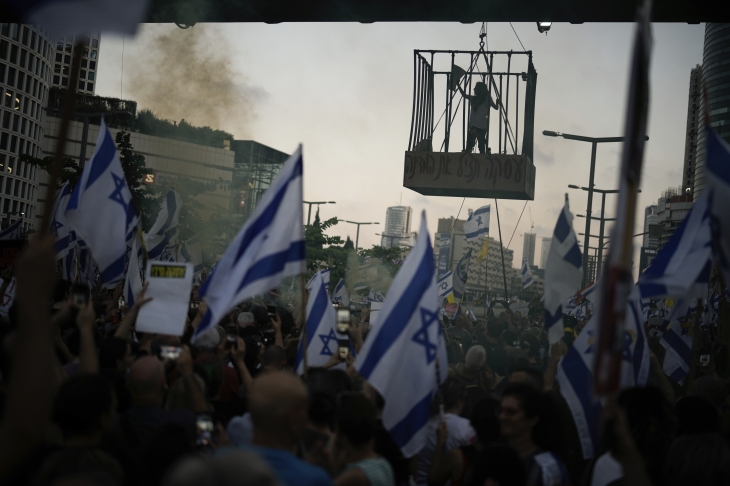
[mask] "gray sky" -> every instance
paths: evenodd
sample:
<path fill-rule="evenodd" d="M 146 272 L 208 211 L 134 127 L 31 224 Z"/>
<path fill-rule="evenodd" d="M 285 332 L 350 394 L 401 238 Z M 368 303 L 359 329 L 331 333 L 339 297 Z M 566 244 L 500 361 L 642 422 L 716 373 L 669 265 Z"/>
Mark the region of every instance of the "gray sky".
<path fill-rule="evenodd" d="M 421 211 L 426 209 L 429 231 L 434 234 L 437 218 L 456 216 L 462 198 L 426 197 L 402 187 L 404 152 L 407 148 L 411 114 L 414 49 L 478 49 L 480 24 L 422 23 L 375 24 L 242 24 L 196 25 L 197 35 L 208 38 L 205 48 L 211 57 L 223 62 L 234 75 L 232 98 L 241 97 L 248 109 L 221 111 L 220 127 L 243 139 L 252 139 L 289 153 L 301 142 L 304 147 L 304 193 L 307 200 L 334 200 L 338 204 L 322 206 L 321 218 L 337 217 L 357 221 L 379 221 L 381 226 L 362 226 L 359 246 L 378 245 L 387 207 L 400 202 L 414 208 L 414 231 L 418 229 Z M 532 50 L 538 75 L 535 126 L 535 165 L 537 169 L 535 200 L 528 203 L 537 235 L 536 263 L 540 257 L 540 237 L 551 235 L 568 184 L 588 185 L 590 144 L 541 136 L 544 129 L 591 136 L 620 136 L 623 132 L 626 90 L 633 29 L 632 24 L 554 24 L 548 35 L 538 33 L 535 24 L 513 24 L 526 49 Z M 662 191 L 681 184 L 690 69 L 701 62 L 705 25 L 654 24 L 649 137 L 645 158 L 636 233 L 641 232 L 644 206 L 656 202 Z M 122 38 L 107 36 L 102 40 L 97 95 L 146 99 L 128 87 L 148 83 L 177 83 L 173 75 L 149 80 L 137 76 L 156 71 L 150 56 L 156 35 L 193 36 L 173 25 L 144 25 L 135 39 L 124 39 L 124 76 L 122 80 Z M 598 146 L 596 187 L 607 189 L 616 188 L 621 145 Z M 490 50 L 522 50 L 508 23 L 489 24 Z M 524 202 L 500 200 L 503 243 L 509 242 Z M 183 112 L 157 107 L 153 96 L 138 108 L 150 108 L 169 118 L 197 121 L 187 102 Z M 515 251 L 515 267 L 522 259 L 522 234 L 531 228 L 527 209 L 509 246 Z M 585 214 L 585 192 L 569 190 L 572 213 Z M 355 237 L 355 226 L 340 222 L 331 233 Z M 471 210 L 494 201 L 467 198 L 461 217 Z M 616 197 L 607 199 L 607 216 L 614 216 Z M 575 218 L 575 233 L 584 231 L 584 219 Z M 188 64 L 194 56 L 181 53 L 177 62 Z M 492 236 L 497 237 L 496 217 L 492 214 Z M 594 201 L 594 215 L 600 210 L 600 200 Z"/>

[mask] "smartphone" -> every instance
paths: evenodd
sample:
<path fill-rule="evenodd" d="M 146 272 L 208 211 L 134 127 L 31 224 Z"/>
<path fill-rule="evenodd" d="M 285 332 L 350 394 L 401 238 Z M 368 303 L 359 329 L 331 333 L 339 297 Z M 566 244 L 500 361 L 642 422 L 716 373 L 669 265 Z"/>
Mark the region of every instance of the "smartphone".
<path fill-rule="evenodd" d="M 123 309 L 125 305 L 125 302 L 123 297 L 119 297 L 118 302 L 118 307 L 119 309 Z"/>
<path fill-rule="evenodd" d="M 275 318 L 277 313 L 277 309 L 276 306 L 270 305 L 268 305 L 267 308 L 267 312 L 269 317 L 273 319 L 274 318 Z"/>
<path fill-rule="evenodd" d="M 159 356 L 163 359 L 167 359 L 176 360 L 182 352 L 182 348 L 177 346 L 161 345 L 160 350 Z"/>
<path fill-rule="evenodd" d="M 349 355 L 350 348 L 350 344 L 349 340 L 340 340 L 339 343 L 338 352 L 341 359 L 346 359 Z"/>
<path fill-rule="evenodd" d="M 226 335 L 227 348 L 233 347 L 236 345 L 238 337 L 238 325 L 230 325 L 225 327 Z"/>
<path fill-rule="evenodd" d="M 337 331 L 343 334 L 347 332 L 349 328 L 350 322 L 350 311 L 346 309 L 338 309 L 337 312 Z"/>
<path fill-rule="evenodd" d="M 700 355 L 700 364 L 704 367 L 705 367 L 709 366 L 710 362 L 710 358 L 711 358 L 710 354 L 704 354 Z"/>
<path fill-rule="evenodd" d="M 73 304 L 78 307 L 84 307 L 88 304 L 89 300 L 89 289 L 84 285 L 78 284 L 74 284 L 71 289 Z"/>
<path fill-rule="evenodd" d="M 198 414 L 196 422 L 196 428 L 197 432 L 196 445 L 199 448 L 206 448 L 211 446 L 216 440 L 214 433 L 214 424 L 211 416 L 206 414 Z"/>

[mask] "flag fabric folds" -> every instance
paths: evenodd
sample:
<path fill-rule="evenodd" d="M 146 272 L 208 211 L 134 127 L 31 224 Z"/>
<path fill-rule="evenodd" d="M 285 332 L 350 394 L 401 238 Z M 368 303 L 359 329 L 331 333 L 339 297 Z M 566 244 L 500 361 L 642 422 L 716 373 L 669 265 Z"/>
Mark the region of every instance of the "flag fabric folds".
<path fill-rule="evenodd" d="M 453 294 L 453 277 L 452 270 L 440 277 L 437 283 L 439 303 L 445 298 L 452 294 Z"/>
<path fill-rule="evenodd" d="M 453 273 L 453 291 L 455 298 L 461 300 L 465 292 L 465 288 L 468 278 L 468 272 L 471 255 L 471 249 L 468 249 L 459 261 L 455 270 Z"/>
<path fill-rule="evenodd" d="M 522 288 L 525 289 L 532 285 L 533 281 L 532 275 L 528 263 L 527 257 L 523 257 L 522 269 L 520 273 L 522 284 Z"/>
<path fill-rule="evenodd" d="M 490 205 L 486 205 L 475 210 L 465 223 L 464 221 L 463 227 L 467 241 L 476 241 L 480 236 L 489 234 L 490 214 Z"/>
<path fill-rule="evenodd" d="M 22 217 L 10 225 L 4 230 L 0 231 L 0 240 L 13 240 L 20 239 L 20 235 L 22 227 L 23 218 Z"/>
<path fill-rule="evenodd" d="M 563 306 L 565 301 L 574 294 L 580 286 L 582 275 L 582 257 L 572 225 L 573 217 L 569 209 L 567 198 L 561 211 L 554 231 L 546 264 L 544 301 L 545 309 L 545 323 L 550 344 L 557 342 L 563 335 L 563 322 L 562 315 L 565 310 Z"/>
<path fill-rule="evenodd" d="M 209 306 L 195 335 L 195 337 L 218 323 L 225 313 L 237 303 L 278 286 L 284 278 L 306 272 L 305 246 L 302 211 L 302 173 L 303 169 L 302 150 L 301 145 L 286 162 L 239 233 L 219 261 L 200 291 L 200 295 Z"/>
<path fill-rule="evenodd" d="M 349 308 L 350 302 L 349 294 L 345 285 L 344 279 L 341 278 L 338 283 L 335 287 L 332 297 L 332 301 L 343 305 Z"/>
<path fill-rule="evenodd" d="M 324 282 L 325 287 L 329 292 L 330 274 L 330 269 L 319 270 L 306 284 L 306 289 L 311 292 L 317 279 L 317 275 L 321 276 Z"/>
<path fill-rule="evenodd" d="M 70 184 L 67 181 L 59 190 L 54 201 L 54 206 L 52 212 L 52 219 L 50 225 L 50 232 L 55 237 L 54 248 L 57 260 L 65 257 L 69 252 L 73 250 L 75 238 L 75 234 L 66 220 L 65 211 L 69 199 L 70 199 L 72 191 Z"/>
<path fill-rule="evenodd" d="M 129 254 L 129 258 L 123 291 L 123 296 L 125 301 L 129 307 L 133 306 L 136 298 L 143 288 L 142 274 L 146 271 L 143 267 L 143 253 L 139 231 L 133 238 L 131 248 Z"/>
<path fill-rule="evenodd" d="M 599 450 L 600 422 L 604 403 L 593 395 L 593 384 L 594 362 L 597 349 L 599 309 L 588 322 L 558 366 L 557 379 L 560 385 L 561 392 L 571 410 L 579 435 L 584 459 L 592 458 Z M 623 332 L 623 350 L 620 387 L 646 386 L 649 370 L 649 350 L 641 313 L 641 300 L 638 291 L 635 287 L 626 305 L 626 325 Z"/>
<path fill-rule="evenodd" d="M 179 232 L 178 224 L 182 201 L 181 197 L 178 192 L 170 189 L 163 200 L 156 219 L 151 229 L 145 236 L 145 245 L 148 251 L 149 260 L 155 260 L 170 261 L 175 259 L 174 247 L 176 243 Z"/>
<path fill-rule="evenodd" d="M 371 289 L 368 296 L 368 302 L 384 302 L 385 298 L 382 293 L 378 291 L 376 293 L 375 289 Z"/>
<path fill-rule="evenodd" d="M 730 201 L 730 145 L 718 136 L 710 126 L 705 127 L 707 149 L 706 168 L 707 166 L 708 205 L 712 222 L 711 226 L 713 246 L 714 260 L 722 272 L 724 282 L 730 282 L 730 212 L 727 205 Z"/>
<path fill-rule="evenodd" d="M 707 194 L 703 192 L 696 200 L 694 205 L 678 228 L 639 279 L 638 286 L 643 298 L 662 298 L 671 296 L 678 299 L 691 297 L 704 298 L 707 294 L 712 252 L 711 239 L 710 219 Z"/>
<path fill-rule="evenodd" d="M 660 343 L 666 350 L 663 363 L 663 371 L 670 378 L 681 385 L 689 372 L 692 356 L 692 344 L 693 336 L 692 321 L 693 317 L 689 299 L 678 300 L 662 325 Z"/>
<path fill-rule="evenodd" d="M 377 321 L 373 326 L 354 364 L 359 372 L 385 399 L 385 405 L 382 415 L 383 424 L 406 458 L 415 455 L 424 445 L 432 400 L 437 388 L 437 369 L 442 383 L 447 377 L 447 356 L 439 319 L 433 253 L 424 211 L 416 244 L 393 281 Z"/>
<path fill-rule="evenodd" d="M 130 191 L 127 186 L 124 173 L 116 146 L 103 118 L 95 151 L 85 166 L 77 184 L 68 202 L 65 213 L 67 220 L 79 238 L 84 240 L 94 255 L 94 259 L 100 270 L 103 284 L 108 288 L 117 284 L 124 278 L 126 266 L 127 243 L 132 237 L 138 223 Z"/>
<path fill-rule="evenodd" d="M 188 262 L 193 263 L 193 271 L 196 276 L 200 275 L 203 269 L 202 250 L 197 235 L 188 239 L 179 247 L 176 259 L 179 262 Z"/>
<path fill-rule="evenodd" d="M 307 363 L 309 367 L 320 367 L 327 363 L 333 354 L 338 353 L 338 343 L 340 339 L 348 339 L 347 335 L 341 335 L 337 333 L 335 308 L 331 305 L 322 275 L 319 271 L 315 276 L 309 296 L 306 309 L 307 353 Z M 303 350 L 302 345 L 304 341 L 300 339 L 297 355 L 295 368 L 298 374 L 302 375 L 304 371 Z"/>

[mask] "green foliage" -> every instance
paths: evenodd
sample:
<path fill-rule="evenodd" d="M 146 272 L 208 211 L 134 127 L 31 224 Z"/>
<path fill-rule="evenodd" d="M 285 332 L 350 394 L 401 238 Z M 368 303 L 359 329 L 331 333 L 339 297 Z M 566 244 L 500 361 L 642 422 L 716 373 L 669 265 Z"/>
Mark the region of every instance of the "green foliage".
<path fill-rule="evenodd" d="M 376 261 L 383 265 L 389 272 L 391 277 L 394 277 L 402 265 L 408 250 L 407 248 L 396 247 L 388 248 L 376 245 L 369 249 L 358 249 L 358 256 L 361 264 L 371 263 Z"/>
<path fill-rule="evenodd" d="M 224 148 L 224 140 L 234 141 L 233 135 L 225 131 L 211 128 L 207 126 L 201 127 L 197 127 L 192 125 L 182 118 L 178 124 L 173 121 L 158 118 L 151 110 L 141 110 L 137 114 L 130 126 L 137 131 L 144 134 L 219 148 Z"/>
<path fill-rule="evenodd" d="M 138 153 L 133 151 L 133 147 L 130 141 L 130 133 L 121 131 L 116 134 L 115 140 L 120 154 L 120 159 L 125 176 L 126 182 L 131 192 L 135 209 L 142 223 L 142 228 L 149 228 L 153 222 L 157 211 L 157 201 L 153 196 L 151 190 L 141 182 L 147 173 L 145 157 Z"/>
<path fill-rule="evenodd" d="M 335 283 L 345 276 L 347 269 L 347 260 L 349 251 L 343 247 L 344 241 L 338 236 L 329 236 L 324 232 L 338 223 L 338 219 L 335 217 L 320 223 L 318 211 L 313 224 L 305 226 L 306 253 L 307 259 L 307 268 L 310 276 L 320 269 L 326 268 L 330 268 L 330 281 Z"/>

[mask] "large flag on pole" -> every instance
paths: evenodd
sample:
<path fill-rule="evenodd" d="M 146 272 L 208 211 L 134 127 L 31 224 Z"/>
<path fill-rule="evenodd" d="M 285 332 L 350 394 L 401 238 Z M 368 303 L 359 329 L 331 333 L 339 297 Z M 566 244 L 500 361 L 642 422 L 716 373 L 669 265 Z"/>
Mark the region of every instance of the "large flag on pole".
<path fill-rule="evenodd" d="M 445 298 L 451 294 L 453 294 L 453 276 L 452 271 L 447 272 L 447 273 L 440 277 L 437 283 L 439 300 L 439 304 Z"/>
<path fill-rule="evenodd" d="M 22 217 L 16 221 L 8 226 L 5 230 L 0 231 L 0 240 L 13 240 L 20 239 L 20 235 L 22 227 L 23 219 Z"/>
<path fill-rule="evenodd" d="M 465 288 L 468 278 L 468 273 L 471 254 L 471 249 L 468 249 L 458 263 L 456 268 L 453 273 L 453 292 L 455 297 L 460 300 L 463 299 L 463 295 L 465 292 Z"/>
<path fill-rule="evenodd" d="M 200 296 L 209 306 L 195 335 L 197 336 L 218 322 L 235 304 L 255 295 L 263 293 L 279 285 L 284 278 L 304 273 L 306 269 L 305 246 L 302 210 L 302 176 L 303 170 L 302 149 L 301 145 L 286 162 L 239 233 L 224 254 L 201 289 Z"/>
<path fill-rule="evenodd" d="M 697 199 L 694 205 L 679 227 L 651 264 L 639 278 L 638 286 L 643 298 L 659 298 L 672 297 L 676 299 L 683 299 L 692 297 L 703 298 L 707 295 L 709 276 L 711 264 L 711 232 L 707 193 L 702 193 Z"/>
<path fill-rule="evenodd" d="M 522 285 L 522 288 L 525 289 L 532 285 L 533 281 L 532 275 L 529 266 L 527 257 L 525 256 L 523 259 L 522 268 L 520 273 Z"/>
<path fill-rule="evenodd" d="M 571 410 L 579 435 L 584 458 L 588 459 L 594 456 L 600 448 L 600 425 L 604 402 L 593 394 L 593 379 L 598 321 L 601 310 L 597 305 L 597 309 L 559 364 L 557 376 L 561 392 Z M 621 336 L 622 343 L 621 350 L 620 388 L 629 388 L 635 386 L 646 386 L 649 369 L 649 350 L 641 313 L 641 300 L 636 287 L 631 298 L 627 301 L 626 324 Z"/>
<path fill-rule="evenodd" d="M 580 286 L 582 275 L 582 258 L 575 233 L 572 226 L 573 217 L 569 209 L 567 197 L 555 227 L 545 268 L 544 300 L 545 312 L 545 323 L 550 344 L 553 344 L 563 337 L 563 313 L 568 311 L 563 307 L 566 300 L 572 296 Z"/>
<path fill-rule="evenodd" d="M 477 256 L 477 262 L 481 262 L 484 258 L 488 256 L 488 252 L 489 246 L 490 241 L 489 238 L 486 238 Z"/>
<path fill-rule="evenodd" d="M 338 343 L 340 339 L 348 339 L 347 335 L 338 335 L 336 327 L 336 314 L 334 308 L 331 304 L 322 275 L 319 271 L 314 277 L 306 308 L 307 352 L 307 363 L 309 367 L 320 367 L 327 363 L 333 355 L 338 352 Z M 303 340 L 300 340 L 296 360 L 295 369 L 299 375 L 304 374 L 303 351 L 302 346 Z"/>
<path fill-rule="evenodd" d="M 411 457 L 421 449 L 425 441 L 432 400 L 437 389 L 437 374 L 442 382 L 447 378 L 447 356 L 439 319 L 433 252 L 424 211 L 416 245 L 410 253 L 391 285 L 377 321 L 373 326 L 355 363 L 359 373 L 386 399 L 382 417 L 383 424 L 406 458 Z"/>
<path fill-rule="evenodd" d="M 463 223 L 463 227 L 467 241 L 474 241 L 483 235 L 489 235 L 490 213 L 490 204 L 479 208 L 470 215 L 467 221 Z"/>
<path fill-rule="evenodd" d="M 637 194 L 639 189 L 647 129 L 649 98 L 649 67 L 651 50 L 650 1 L 645 1 L 640 5 L 636 27 L 629 84 L 629 90 L 622 157 L 617 215 L 617 221 L 612 232 L 611 243 L 601 291 L 601 310 L 599 318 L 594 390 L 597 395 L 609 395 L 619 388 L 622 355 L 620 351 L 621 343 L 617 341 L 623 334 L 624 326 L 631 317 L 626 314 L 628 294 L 633 278 L 631 271 L 633 256 L 633 233 L 636 214 Z"/>
<path fill-rule="evenodd" d="M 708 205 L 712 220 L 712 232 L 714 259 L 722 272 L 724 282 L 730 283 L 730 212 L 727 207 L 730 202 L 730 147 L 709 125 L 709 121 L 705 121 L 705 131 L 706 135 L 707 151 L 706 165 L 707 169 Z"/>
<path fill-rule="evenodd" d="M 175 245 L 179 231 L 178 225 L 180 212 L 182 207 L 182 200 L 180 194 L 173 190 L 169 190 L 162 202 L 155 222 L 150 230 L 145 236 L 145 245 L 148 251 L 149 260 L 169 260 L 170 258 L 162 258 L 164 253 L 170 255 L 170 248 Z"/>
<path fill-rule="evenodd" d="M 57 259 L 63 259 L 69 252 L 73 250 L 75 238 L 75 234 L 70 227 L 65 216 L 65 209 L 71 196 L 72 190 L 70 185 L 67 181 L 59 190 L 54 201 L 54 207 L 52 213 L 52 219 L 50 225 L 50 231 L 55 238 L 54 247 Z"/>
<path fill-rule="evenodd" d="M 95 152 L 85 166 L 77 184 L 68 202 L 65 214 L 67 220 L 79 238 L 84 240 L 90 249 L 100 270 L 103 284 L 108 288 L 117 284 L 124 278 L 126 266 L 127 242 L 131 240 L 138 223 L 130 191 L 127 186 L 124 173 L 116 146 L 103 118 L 102 120 Z"/>

